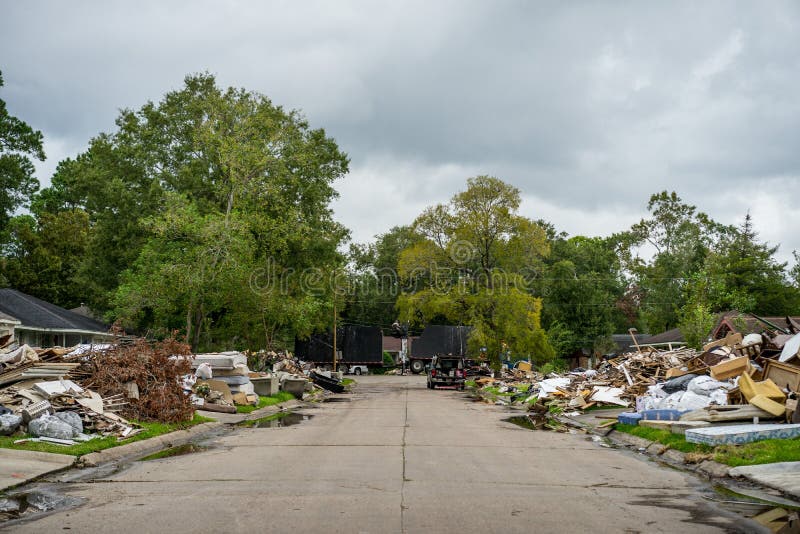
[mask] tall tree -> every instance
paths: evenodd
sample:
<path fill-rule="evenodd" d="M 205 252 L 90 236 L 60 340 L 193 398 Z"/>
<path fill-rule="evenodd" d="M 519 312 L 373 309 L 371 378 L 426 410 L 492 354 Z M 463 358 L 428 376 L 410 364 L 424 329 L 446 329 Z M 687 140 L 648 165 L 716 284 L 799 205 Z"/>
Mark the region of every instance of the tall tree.
<path fill-rule="evenodd" d="M 39 184 L 34 175 L 34 166 L 30 158 L 34 157 L 42 162 L 45 158 L 43 147 L 43 137 L 40 131 L 33 130 L 28 124 L 12 115 L 8 111 L 5 101 L 0 98 L 0 235 L 4 232 L 14 211 L 28 202 L 31 196 L 38 188 Z M 0 88 L 4 85 L 2 74 L 0 71 Z"/>
<path fill-rule="evenodd" d="M 11 219 L 8 229 L 9 241 L 6 246 L 5 256 L 0 262 L 0 274 L 4 275 L 9 286 L 42 299 L 67 308 L 77 307 L 85 301 L 86 293 L 83 286 L 75 277 L 76 269 L 85 254 L 90 230 L 88 215 L 81 210 L 67 210 L 57 213 L 42 213 L 33 215 L 20 215 Z"/>
<path fill-rule="evenodd" d="M 590 238 L 579 236 L 568 238 L 560 234 L 551 241 L 551 253 L 546 262 L 542 278 L 536 281 L 537 294 L 542 295 L 544 304 L 543 323 L 548 330 L 559 355 L 569 354 L 578 349 L 587 348 L 602 352 L 609 344 L 611 335 L 616 331 L 624 331 L 629 325 L 617 306 L 624 294 L 625 285 L 613 240 L 606 238 Z"/>
<path fill-rule="evenodd" d="M 389 327 L 397 317 L 396 301 L 400 291 L 400 283 L 397 272 L 400 253 L 423 239 L 409 226 L 397 226 L 384 233 L 377 236 L 374 242 L 367 244 L 351 244 L 349 256 L 349 270 L 348 274 L 349 290 L 346 294 L 343 320 L 355 324 Z"/>
<path fill-rule="evenodd" d="M 140 110 L 123 110 L 117 120 L 117 131 L 94 138 L 87 152 L 60 165 L 51 186 L 36 199 L 41 209 L 58 212 L 76 206 L 88 212 L 93 230 L 78 276 L 96 295 L 94 305 L 140 330 L 159 326 L 183 328 L 195 347 L 226 346 L 227 342 L 262 348 L 294 337 L 286 317 L 295 317 L 297 328 L 307 328 L 307 322 L 321 320 L 309 309 L 329 307 L 331 291 L 313 297 L 323 302 L 311 305 L 304 300 L 303 286 L 295 280 L 307 269 L 329 272 L 344 259 L 336 250 L 348 232 L 333 220 L 329 202 L 337 195 L 332 183 L 347 172 L 348 158 L 322 129 L 311 129 L 299 112 L 282 110 L 265 96 L 242 89 L 220 89 L 210 74 L 187 76 L 183 88 L 167 93 L 159 103 L 148 102 Z M 305 313 L 288 313 L 279 303 L 301 306 Z M 294 278 L 281 285 L 279 278 Z"/>
<path fill-rule="evenodd" d="M 685 304 L 687 284 L 692 275 L 701 269 L 708 253 L 731 229 L 715 222 L 691 205 L 687 204 L 674 192 L 663 191 L 651 196 L 647 206 L 651 216 L 633 225 L 629 231 L 615 236 L 620 244 L 619 249 L 626 269 L 632 276 L 632 289 L 640 300 L 640 310 L 645 329 L 655 333 L 675 327 L 679 321 L 681 307 Z M 643 258 L 636 253 L 645 245 L 645 253 L 651 258 Z"/>
<path fill-rule="evenodd" d="M 414 229 L 423 239 L 403 251 L 399 261 L 399 273 L 404 283 L 404 291 L 398 300 L 398 307 L 404 319 L 419 325 L 430 323 L 452 323 L 472 326 L 468 349 L 476 355 L 485 348 L 493 365 L 498 368 L 502 352 L 543 362 L 553 358 L 554 353 L 541 326 L 541 300 L 530 294 L 525 275 L 531 267 L 539 264 L 549 249 L 544 229 L 534 222 L 517 214 L 521 196 L 517 189 L 494 177 L 480 176 L 468 180 L 467 189 L 455 195 L 447 205 L 439 205 L 428 208 L 415 220 Z"/>
<path fill-rule="evenodd" d="M 765 315 L 781 315 L 795 313 L 800 305 L 800 291 L 792 285 L 786 270 L 788 264 L 779 262 L 774 258 L 778 248 L 759 241 L 751 216 L 747 213 L 742 224 L 729 233 L 708 255 L 701 269 L 696 273 L 688 290 L 689 303 L 706 305 L 712 311 L 736 310 Z"/>

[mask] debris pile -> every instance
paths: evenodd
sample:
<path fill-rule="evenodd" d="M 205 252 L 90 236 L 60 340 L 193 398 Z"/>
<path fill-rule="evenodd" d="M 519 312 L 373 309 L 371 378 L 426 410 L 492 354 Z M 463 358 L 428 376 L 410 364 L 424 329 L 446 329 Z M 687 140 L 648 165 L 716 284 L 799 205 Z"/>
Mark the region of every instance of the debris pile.
<path fill-rule="evenodd" d="M 128 438 L 144 430 L 131 420 L 173 422 L 191 419 L 195 410 L 181 388 L 179 378 L 190 370 L 190 362 L 172 357 L 188 354 L 188 346 L 171 339 L 156 344 L 140 339 L 112 345 L 81 345 L 71 348 L 36 349 L 25 345 L 0 350 L 0 435 L 21 434 L 21 439 L 14 442 L 41 441 L 70 445 L 99 437 Z"/>
<path fill-rule="evenodd" d="M 597 406 L 631 408 L 618 417 L 620 422 L 672 429 L 687 435 L 687 440 L 704 443 L 702 433 L 694 437 L 693 430 L 720 422 L 743 421 L 800 423 L 797 401 L 800 390 L 800 331 L 794 330 L 791 335 L 732 334 L 707 344 L 699 351 L 691 349 L 661 350 L 649 347 L 603 361 L 596 369 L 577 369 L 568 373 L 543 375 L 533 370 L 528 362 L 519 362 L 515 368 L 505 370 L 501 378 L 481 377 L 475 380 L 480 397 L 500 405 L 525 403 L 539 427 L 550 428 L 542 420 L 556 419 L 559 412 L 574 413 Z M 739 434 L 733 433 L 733 437 L 715 439 L 744 440 Z M 787 436 L 793 431 L 782 429 Z"/>

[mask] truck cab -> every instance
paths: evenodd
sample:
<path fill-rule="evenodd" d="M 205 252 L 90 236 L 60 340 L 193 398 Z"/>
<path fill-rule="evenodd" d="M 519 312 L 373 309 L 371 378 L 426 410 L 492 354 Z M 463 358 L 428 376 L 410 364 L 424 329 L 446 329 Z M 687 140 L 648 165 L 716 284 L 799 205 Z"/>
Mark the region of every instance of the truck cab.
<path fill-rule="evenodd" d="M 437 355 L 432 358 L 427 375 L 427 385 L 428 389 L 434 389 L 438 386 L 453 387 L 464 391 L 466 378 L 466 363 L 463 357 L 450 355 L 446 356 Z"/>

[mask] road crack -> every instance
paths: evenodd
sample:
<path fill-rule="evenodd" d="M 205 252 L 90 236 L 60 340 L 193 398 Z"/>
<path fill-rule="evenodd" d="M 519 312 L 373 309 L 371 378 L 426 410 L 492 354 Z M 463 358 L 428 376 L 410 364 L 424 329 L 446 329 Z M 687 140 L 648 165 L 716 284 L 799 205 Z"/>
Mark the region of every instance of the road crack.
<path fill-rule="evenodd" d="M 402 445 L 401 449 L 402 453 L 402 472 L 401 495 L 401 532 L 406 533 L 405 520 L 405 512 L 406 508 L 405 499 L 405 485 L 408 480 L 406 476 L 406 434 L 408 426 L 408 387 L 406 384 L 405 391 L 404 420 L 402 441 Z"/>

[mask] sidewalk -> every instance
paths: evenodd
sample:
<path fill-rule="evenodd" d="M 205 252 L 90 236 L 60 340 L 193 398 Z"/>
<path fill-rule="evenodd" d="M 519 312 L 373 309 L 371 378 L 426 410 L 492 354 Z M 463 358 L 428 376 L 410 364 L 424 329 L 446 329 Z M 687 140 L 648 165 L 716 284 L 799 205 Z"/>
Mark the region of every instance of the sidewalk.
<path fill-rule="evenodd" d="M 734 477 L 742 477 L 761 485 L 776 489 L 788 495 L 798 498 L 800 498 L 800 461 L 797 461 L 736 467 L 729 470 L 728 475 Z"/>
<path fill-rule="evenodd" d="M 42 452 L 0 448 L 0 491 L 19 485 L 46 474 L 72 466 L 77 460 L 76 456 Z"/>

